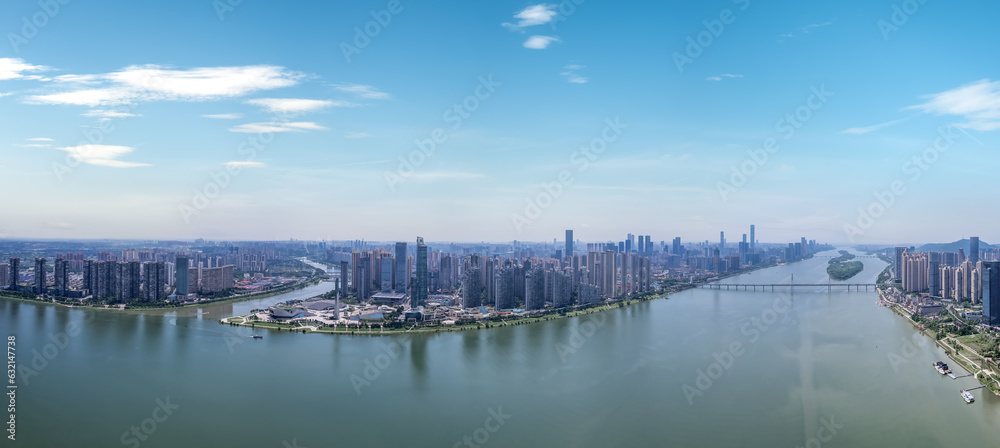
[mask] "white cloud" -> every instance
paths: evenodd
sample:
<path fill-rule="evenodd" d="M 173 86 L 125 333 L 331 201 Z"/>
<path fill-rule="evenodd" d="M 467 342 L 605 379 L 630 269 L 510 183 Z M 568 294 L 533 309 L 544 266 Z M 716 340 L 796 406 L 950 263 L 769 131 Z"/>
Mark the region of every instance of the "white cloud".
<path fill-rule="evenodd" d="M 992 81 L 984 79 L 979 81 L 947 91 L 935 94 L 922 96 L 929 99 L 926 103 L 908 108 L 938 115 L 955 115 L 962 116 L 966 122 L 957 125 L 961 127 L 981 131 L 991 131 L 1000 129 L 1000 81 Z"/>
<path fill-rule="evenodd" d="M 49 142 L 54 141 L 53 139 L 49 138 L 29 138 L 26 140 L 33 141 L 45 141 Z"/>
<path fill-rule="evenodd" d="M 118 118 L 135 117 L 139 115 L 126 112 L 104 109 L 93 109 L 82 114 L 82 116 L 90 117 L 111 118 Z"/>
<path fill-rule="evenodd" d="M 130 162 L 118 160 L 118 158 L 135 150 L 134 148 L 123 146 L 101 145 L 80 145 L 71 147 L 63 147 L 55 148 L 74 154 L 82 162 L 87 164 L 120 168 L 146 167 L 151 165 L 144 163 Z"/>
<path fill-rule="evenodd" d="M 539 49 L 537 50 L 545 49 L 553 42 L 558 42 L 559 40 L 557 37 L 536 35 L 530 37 L 524 42 L 523 47 L 531 49 Z"/>
<path fill-rule="evenodd" d="M 247 133 L 284 132 L 301 132 L 309 130 L 325 130 L 329 129 L 312 122 L 264 122 L 260 123 L 251 123 L 236 126 L 228 129 L 230 132 Z"/>
<path fill-rule="evenodd" d="M 263 163 L 255 161 L 231 161 L 223 163 L 225 166 L 233 168 L 243 168 L 264 167 L 267 165 Z"/>
<path fill-rule="evenodd" d="M 0 80 L 7 80 L 29 78 L 37 79 L 37 76 L 30 76 L 24 75 L 24 72 L 33 72 L 49 70 L 49 67 L 29 64 L 18 58 L 0 58 Z"/>
<path fill-rule="evenodd" d="M 582 70 L 585 66 L 574 64 L 563 67 L 567 70 L 559 74 L 564 77 L 569 83 L 583 84 L 588 82 L 588 78 L 585 77 L 578 74 L 577 71 Z"/>
<path fill-rule="evenodd" d="M 353 132 L 345 135 L 344 138 L 351 139 L 356 139 L 367 138 L 371 136 L 370 134 L 361 132 Z"/>
<path fill-rule="evenodd" d="M 841 133 L 858 135 L 872 132 L 877 131 L 882 129 L 899 123 L 905 121 L 905 119 L 899 119 L 871 126 L 865 127 L 861 127 L 851 128 L 841 131 Z"/>
<path fill-rule="evenodd" d="M 819 28 L 831 25 L 834 23 L 834 19 L 829 21 L 821 23 L 816 23 L 807 25 L 801 28 L 802 33 L 809 33 L 811 29 Z"/>
<path fill-rule="evenodd" d="M 205 118 L 216 119 L 237 119 L 242 118 L 243 115 L 240 113 L 228 113 L 224 114 L 213 114 L 201 115 Z"/>
<path fill-rule="evenodd" d="M 15 146 L 21 147 L 24 148 L 47 148 L 51 146 L 52 145 L 46 144 L 40 144 L 37 143 L 33 144 L 16 144 Z"/>
<path fill-rule="evenodd" d="M 553 18 L 557 15 L 556 9 L 557 5 L 553 4 L 538 4 L 529 6 L 518 12 L 513 16 L 518 19 L 517 23 L 502 23 L 502 26 L 514 31 L 520 30 L 525 27 L 541 25 L 551 22 Z"/>
<path fill-rule="evenodd" d="M 730 78 L 734 79 L 738 78 L 742 78 L 745 76 L 741 74 L 723 74 L 718 76 L 713 76 L 706 78 L 706 80 L 711 81 L 722 81 L 724 77 L 725 78 Z"/>
<path fill-rule="evenodd" d="M 178 70 L 155 65 L 129 66 L 120 71 L 99 75 L 68 75 L 62 78 L 69 83 L 89 85 L 88 87 L 28 97 L 27 102 L 37 104 L 59 104 L 97 106 L 128 104 L 145 101 L 202 101 L 243 96 L 254 92 L 291 86 L 297 84 L 304 75 L 286 70 L 282 67 L 264 65 L 228 67 L 207 67 Z"/>
<path fill-rule="evenodd" d="M 380 91 L 373 86 L 360 84 L 340 84 L 333 86 L 338 90 L 343 92 L 355 94 L 363 98 L 374 99 L 387 99 L 391 96 L 388 93 Z"/>
<path fill-rule="evenodd" d="M 341 107 L 353 107 L 354 104 L 343 101 L 315 100 L 311 99 L 275 98 L 262 98 L 245 101 L 249 104 L 261 107 L 266 111 L 273 114 L 295 114 L 311 112 L 332 106 Z"/>

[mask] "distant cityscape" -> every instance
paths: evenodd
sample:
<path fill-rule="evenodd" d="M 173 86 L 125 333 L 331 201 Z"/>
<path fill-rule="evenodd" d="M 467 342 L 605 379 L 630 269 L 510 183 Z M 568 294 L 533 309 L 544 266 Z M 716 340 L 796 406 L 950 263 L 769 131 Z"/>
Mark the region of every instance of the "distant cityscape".
<path fill-rule="evenodd" d="M 126 246 L 129 242 L 106 243 L 124 248 L 115 251 L 92 243 L 51 242 L 0 243 L 0 254 L 14 255 L 0 265 L 0 284 L 5 291 L 33 295 L 49 300 L 102 306 L 173 306 L 246 296 L 326 280 L 334 285 L 326 297 L 353 304 L 370 306 L 362 311 L 374 312 L 404 308 L 410 313 L 399 318 L 424 319 L 427 306 L 442 318 L 479 317 L 498 312 L 525 312 L 595 303 L 661 291 L 672 285 L 708 280 L 749 269 L 804 259 L 818 251 L 833 248 L 805 238 L 786 244 L 760 244 L 753 224 L 737 243 L 728 243 L 722 231 L 718 242 L 684 243 L 679 236 L 669 241 L 654 241 L 651 235 L 626 235 L 622 241 L 586 242 L 575 239 L 573 229 L 551 242 L 467 243 L 426 244 L 421 237 L 414 242 L 326 241 L 235 242 L 177 241 L 147 243 L 147 247 Z M 301 318 L 308 313 L 278 310 L 270 317 Z M 85 246 L 85 250 L 61 251 L 74 246 Z"/>
<path fill-rule="evenodd" d="M 968 306 L 967 312 L 963 308 L 962 317 L 993 327 L 1000 326 L 1000 248 L 993 247 L 981 248 L 978 236 L 961 241 L 951 250 L 936 250 L 932 247 L 922 250 L 912 247 L 895 247 L 884 251 L 885 256 L 892 258 L 891 278 L 895 285 L 889 292 L 893 301 L 902 304 L 911 312 L 923 315 L 934 315 L 951 306 Z"/>

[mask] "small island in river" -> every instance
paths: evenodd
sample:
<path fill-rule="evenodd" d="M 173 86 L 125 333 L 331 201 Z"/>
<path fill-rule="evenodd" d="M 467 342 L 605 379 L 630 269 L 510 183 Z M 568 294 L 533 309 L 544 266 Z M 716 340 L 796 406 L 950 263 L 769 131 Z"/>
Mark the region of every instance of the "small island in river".
<path fill-rule="evenodd" d="M 860 273 L 864 268 L 863 262 L 857 261 L 851 261 L 856 256 L 844 250 L 840 250 L 840 256 L 830 260 L 826 270 L 832 280 L 846 280 Z"/>

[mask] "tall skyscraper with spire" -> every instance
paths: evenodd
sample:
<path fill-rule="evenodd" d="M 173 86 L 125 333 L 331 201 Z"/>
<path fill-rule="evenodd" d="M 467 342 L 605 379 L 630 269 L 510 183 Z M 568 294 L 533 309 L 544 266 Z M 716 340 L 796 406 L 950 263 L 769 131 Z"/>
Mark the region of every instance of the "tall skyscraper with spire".
<path fill-rule="evenodd" d="M 411 292 L 411 308 L 415 308 L 422 303 L 426 303 L 428 294 L 427 271 L 427 248 L 422 237 L 417 237 L 416 260 L 416 277 L 413 283 L 413 289 Z"/>

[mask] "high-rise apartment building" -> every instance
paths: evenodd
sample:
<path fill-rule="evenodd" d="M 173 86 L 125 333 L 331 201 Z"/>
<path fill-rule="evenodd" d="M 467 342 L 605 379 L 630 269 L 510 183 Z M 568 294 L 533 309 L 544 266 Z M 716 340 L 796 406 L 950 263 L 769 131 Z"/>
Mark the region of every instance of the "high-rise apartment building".
<path fill-rule="evenodd" d="M 46 260 L 44 257 L 38 257 L 35 259 L 34 278 L 34 289 L 37 294 L 45 294 L 47 286 L 46 277 L 47 277 L 45 268 Z"/>
<path fill-rule="evenodd" d="M 983 318 L 983 323 L 992 326 L 1000 326 L 1000 262 L 994 261 L 984 262 L 981 274 L 982 288 Z"/>

